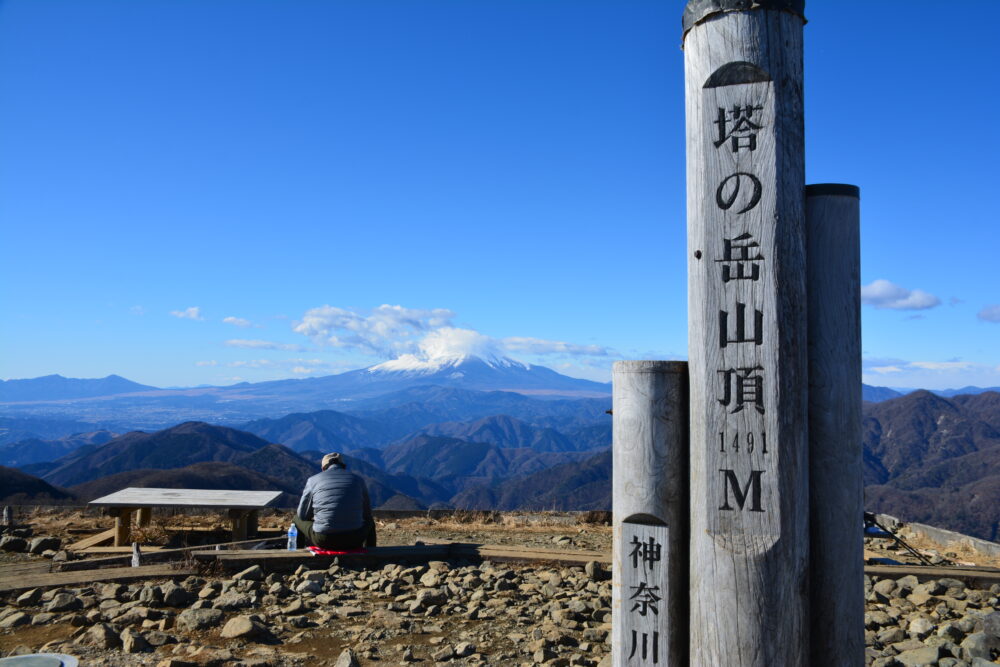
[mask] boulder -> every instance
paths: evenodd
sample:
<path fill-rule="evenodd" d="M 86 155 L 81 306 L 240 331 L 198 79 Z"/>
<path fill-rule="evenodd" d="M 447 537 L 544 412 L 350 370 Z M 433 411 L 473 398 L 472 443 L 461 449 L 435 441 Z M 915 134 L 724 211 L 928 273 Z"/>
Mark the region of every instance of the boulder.
<path fill-rule="evenodd" d="M 83 605 L 79 597 L 63 592 L 55 595 L 44 607 L 44 611 L 51 612 L 59 612 L 72 611 L 82 609 Z"/>
<path fill-rule="evenodd" d="M 106 623 L 97 623 L 86 631 L 83 636 L 83 643 L 95 646 L 104 649 L 115 649 L 121 646 L 121 640 L 119 634 L 114 631 L 111 626 Z"/>
<path fill-rule="evenodd" d="M 339 656 L 334 666 L 335 667 L 360 667 L 360 664 L 355 654 L 351 649 L 345 649 Z"/>
<path fill-rule="evenodd" d="M 216 627 L 223 620 L 223 614 L 219 609 L 205 608 L 200 609 L 189 609 L 182 612 L 176 617 L 176 626 L 181 629 L 192 630 L 196 631 Z"/>
<path fill-rule="evenodd" d="M 28 551 L 33 554 L 39 555 L 44 553 L 46 551 L 57 551 L 61 545 L 61 540 L 57 537 L 45 536 L 47 537 L 36 537 L 32 539 L 28 547 Z"/>
<path fill-rule="evenodd" d="M 145 638 L 132 628 L 127 628 L 121 632 L 119 637 L 122 643 L 122 650 L 126 653 L 131 654 L 150 651 L 152 648 Z"/>
<path fill-rule="evenodd" d="M 234 575 L 232 579 L 237 580 L 262 581 L 265 575 L 263 569 L 258 565 L 254 565 Z"/>
<path fill-rule="evenodd" d="M 32 620 L 31 616 L 23 612 L 18 611 L 5 617 L 0 622 L 0 629 L 10 629 L 30 624 Z"/>
<path fill-rule="evenodd" d="M 172 582 L 168 582 L 160 586 L 163 604 L 170 607 L 185 607 L 192 601 L 194 596 L 183 587 Z"/>
<path fill-rule="evenodd" d="M 262 638 L 269 634 L 265 626 L 249 616 L 241 615 L 229 619 L 221 631 L 221 637 L 229 639 L 237 638 L 252 639 Z"/>
<path fill-rule="evenodd" d="M 36 588 L 23 593 L 16 598 L 15 604 L 18 606 L 35 606 L 40 602 L 43 590 Z"/>
<path fill-rule="evenodd" d="M 0 538 L 0 550 L 10 552 L 16 552 L 20 553 L 26 551 L 29 543 L 24 538 L 10 535 Z"/>

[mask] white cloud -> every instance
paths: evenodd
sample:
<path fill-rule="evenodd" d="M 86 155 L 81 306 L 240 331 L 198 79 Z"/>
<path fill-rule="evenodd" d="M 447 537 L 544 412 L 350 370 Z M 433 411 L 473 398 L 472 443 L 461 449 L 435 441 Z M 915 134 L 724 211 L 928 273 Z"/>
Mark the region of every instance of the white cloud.
<path fill-rule="evenodd" d="M 443 327 L 427 333 L 418 343 L 420 354 L 423 358 L 429 359 L 448 358 L 462 356 L 477 356 L 486 358 L 502 356 L 495 341 L 490 337 L 470 329 L 463 329 L 451 327 Z"/>
<path fill-rule="evenodd" d="M 353 368 L 355 365 L 344 362 L 331 362 L 315 358 L 311 359 L 301 358 L 273 360 L 275 359 L 261 359 L 239 360 L 226 363 L 226 367 L 248 369 L 261 369 L 285 372 L 290 372 L 300 375 L 316 373 L 333 373 Z"/>
<path fill-rule="evenodd" d="M 359 311 L 325 305 L 307 311 L 301 319 L 293 324 L 293 331 L 311 338 L 321 345 L 351 350 L 384 359 L 399 359 L 411 364 L 470 355 L 488 358 L 514 354 L 533 356 L 589 358 L 618 356 L 614 351 L 600 345 L 584 345 L 527 337 L 511 337 L 497 339 L 472 329 L 452 326 L 455 312 L 447 309 L 413 309 L 395 305 L 383 305 L 369 311 Z"/>
<path fill-rule="evenodd" d="M 208 360 L 206 361 L 198 361 L 194 364 L 199 367 L 214 366 L 218 365 L 217 360 Z"/>
<path fill-rule="evenodd" d="M 605 357 L 615 354 L 606 347 L 595 345 L 581 345 L 568 343 L 560 341 L 555 341 L 526 337 L 509 337 L 501 340 L 500 342 L 504 349 L 511 352 L 518 352 L 533 355 L 543 355 L 556 354 L 576 356 L 590 356 Z"/>
<path fill-rule="evenodd" d="M 976 366 L 972 362 L 958 361 L 935 362 L 933 361 L 916 361 L 909 364 L 910 367 L 934 371 L 944 371 L 967 370 Z"/>
<path fill-rule="evenodd" d="M 983 321 L 996 323 L 1000 323 L 1000 304 L 992 304 L 986 306 L 977 313 L 977 318 Z"/>
<path fill-rule="evenodd" d="M 871 372 L 879 374 L 884 374 L 899 373 L 903 372 L 903 368 L 899 366 L 878 366 L 874 367 L 870 367 L 868 370 Z"/>
<path fill-rule="evenodd" d="M 229 347 L 234 347 L 248 349 L 261 349 L 291 351 L 303 351 L 302 346 L 294 344 L 287 344 L 270 341 L 260 340 L 236 339 L 229 339 L 224 344 Z"/>
<path fill-rule="evenodd" d="M 880 309 L 913 310 L 921 310 L 935 307 L 942 302 L 939 298 L 929 293 L 919 289 L 909 290 L 884 279 L 877 279 L 870 284 L 861 288 L 861 301 Z"/>
<path fill-rule="evenodd" d="M 205 319 L 201 316 L 200 307 L 190 307 L 183 310 L 178 310 L 170 311 L 170 314 L 175 317 L 183 319 L 201 320 Z"/>
<path fill-rule="evenodd" d="M 130 312 L 134 315 L 140 316 L 145 315 L 146 311 L 144 307 L 140 305 L 135 305 L 130 308 Z"/>
<path fill-rule="evenodd" d="M 325 305 L 308 310 L 300 321 L 293 325 L 293 331 L 309 337 L 320 344 L 341 348 L 353 349 L 369 355 L 385 358 L 390 358 L 416 351 L 420 339 L 428 332 L 449 326 L 455 314 L 447 309 L 411 309 L 400 306 L 384 305 L 366 312 L 361 312 Z"/>
<path fill-rule="evenodd" d="M 896 387 L 923 388 L 932 390 L 970 386 L 988 387 L 1000 385 L 1000 367 L 994 367 L 993 362 L 986 363 L 954 359 L 940 361 L 928 361 L 924 360 L 912 361 L 895 360 L 891 363 L 874 364 L 865 359 L 863 374 L 863 381 L 870 384 L 881 384 L 888 383 L 891 377 L 891 386 Z"/>
<path fill-rule="evenodd" d="M 230 316 L 226 317 L 222 320 L 225 323 L 244 328 L 251 327 L 252 323 L 246 319 L 237 317 Z"/>

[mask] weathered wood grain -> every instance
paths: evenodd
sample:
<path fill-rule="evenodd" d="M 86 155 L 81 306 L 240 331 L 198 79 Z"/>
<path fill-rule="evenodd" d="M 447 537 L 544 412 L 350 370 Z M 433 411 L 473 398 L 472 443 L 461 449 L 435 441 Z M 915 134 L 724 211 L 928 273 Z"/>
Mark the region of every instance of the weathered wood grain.
<path fill-rule="evenodd" d="M 809 439 L 810 595 L 823 612 L 811 614 L 811 665 L 818 667 L 847 667 L 864 665 L 863 510 L 861 398 L 860 275 L 860 219 L 858 189 L 853 186 L 827 184 L 806 187 L 809 392 Z"/>
<path fill-rule="evenodd" d="M 636 665 L 685 665 L 687 640 L 687 451 L 688 437 L 687 364 L 683 362 L 653 361 L 619 361 L 613 367 L 613 542 L 612 661 L 615 666 Z"/>
<path fill-rule="evenodd" d="M 51 573 L 47 574 L 30 575 L 8 578 L 4 577 L 0 578 L 0 592 L 24 590 L 39 587 L 73 586 L 115 581 L 121 582 L 157 578 L 183 577 L 197 573 L 193 568 L 176 568 L 170 565 L 150 565 L 146 566 L 106 569 L 102 570 Z"/>
<path fill-rule="evenodd" d="M 92 547 L 101 546 L 114 541 L 116 533 L 116 528 L 111 528 L 100 532 L 82 539 L 66 548 L 72 551 L 84 550 Z"/>
<path fill-rule="evenodd" d="M 790 12 L 758 8 L 712 14 L 690 28 L 684 42 L 686 86 L 691 474 L 691 579 L 690 656 L 692 665 L 739 667 L 808 665 L 808 547 L 807 388 L 802 81 L 802 18 Z"/>

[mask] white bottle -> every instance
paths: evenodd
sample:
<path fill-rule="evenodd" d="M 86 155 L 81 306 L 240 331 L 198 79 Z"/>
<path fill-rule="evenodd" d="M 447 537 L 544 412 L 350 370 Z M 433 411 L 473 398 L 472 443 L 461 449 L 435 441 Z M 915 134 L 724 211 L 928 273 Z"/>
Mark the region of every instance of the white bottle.
<path fill-rule="evenodd" d="M 287 534 L 287 549 L 291 551 L 297 550 L 297 537 L 298 533 L 297 528 L 293 522 L 289 527 Z"/>

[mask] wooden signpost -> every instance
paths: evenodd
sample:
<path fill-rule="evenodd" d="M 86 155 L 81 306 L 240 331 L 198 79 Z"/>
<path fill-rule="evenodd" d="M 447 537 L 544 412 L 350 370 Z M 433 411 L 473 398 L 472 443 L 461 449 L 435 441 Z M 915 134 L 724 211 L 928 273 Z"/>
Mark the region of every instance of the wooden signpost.
<path fill-rule="evenodd" d="M 686 362 L 652 361 L 616 361 L 613 371 L 613 496 L 614 520 L 612 644 L 612 662 L 617 667 L 628 665 L 667 665 L 674 667 L 686 664 L 687 568 L 687 491 L 685 481 L 687 473 L 687 366 Z"/>
<path fill-rule="evenodd" d="M 665 362 L 618 362 L 613 373 L 614 523 L 612 656 L 615 665 L 688 664 L 709 667 L 859 667 L 864 663 L 859 238 L 858 188 L 847 185 L 804 186 L 802 46 L 804 0 L 689 0 L 683 17 L 687 143 L 689 361 L 686 392 Z M 686 441 L 679 443 L 682 406 L 689 406 Z M 688 523 L 673 514 L 686 497 L 689 504 Z M 647 612 L 654 603 L 670 611 L 655 618 Z M 677 584 L 687 558 L 688 588 Z M 687 552 L 675 545 L 688 530 Z"/>
<path fill-rule="evenodd" d="M 840 667 L 863 664 L 864 640 L 862 431 L 861 426 L 860 250 L 859 189 L 853 185 L 821 184 L 806 186 L 809 379 L 809 442 L 810 596 L 814 602 L 810 637 L 811 667 Z"/>
<path fill-rule="evenodd" d="M 691 569 L 690 643 L 691 664 L 707 666 L 808 665 L 808 566 L 807 359 L 802 62 L 802 1 L 691 0 L 684 13 L 687 144 L 690 405 Z"/>

